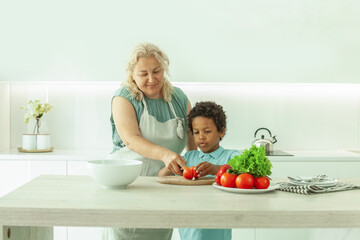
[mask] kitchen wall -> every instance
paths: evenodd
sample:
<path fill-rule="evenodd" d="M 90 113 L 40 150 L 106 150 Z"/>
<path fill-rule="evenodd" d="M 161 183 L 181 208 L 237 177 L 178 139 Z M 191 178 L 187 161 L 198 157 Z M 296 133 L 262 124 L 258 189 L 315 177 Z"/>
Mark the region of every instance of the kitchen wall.
<path fill-rule="evenodd" d="M 0 82 L 0 151 L 3 150 L 10 148 L 10 83 L 2 82 Z"/>
<path fill-rule="evenodd" d="M 352 0 L 221 0 L 190 0 L 176 1 L 158 0 L 110 1 L 62 0 L 55 1 L 37 0 L 0 1 L 0 81 L 44 81 L 65 82 L 92 81 L 97 82 L 118 81 L 124 77 L 124 65 L 132 47 L 137 43 L 143 41 L 155 42 L 170 56 L 172 77 L 176 82 L 243 82 L 358 83 L 360 78 L 360 69 L 357 65 L 360 61 L 360 31 L 358 30 L 360 22 L 360 2 Z"/>
<path fill-rule="evenodd" d="M 267 127 L 278 137 L 277 149 L 310 150 L 349 148 L 359 148 L 359 91 L 360 69 L 357 65 L 360 59 L 360 32 L 358 28 L 360 21 L 360 1 L 346 0 L 319 0 L 315 1 L 283 0 L 228 0 L 168 1 L 164 0 L 106 1 L 65 0 L 59 1 L 32 0 L 0 1 L 0 132 L 0 149 L 21 146 L 21 133 L 32 132 L 32 124 L 23 124 L 23 112 L 19 109 L 30 99 L 40 99 L 49 102 L 56 107 L 44 118 L 42 129 L 52 134 L 53 145 L 58 148 L 111 148 L 111 131 L 109 123 L 111 95 L 124 78 L 126 60 L 133 46 L 140 41 L 150 41 L 160 46 L 170 57 L 171 80 L 174 84 L 183 88 L 192 102 L 211 99 L 223 105 L 228 115 L 228 131 L 222 143 L 226 147 L 243 149 L 251 144 L 255 130 L 260 127 Z"/>
<path fill-rule="evenodd" d="M 176 82 L 175 85 L 183 89 L 193 105 L 196 101 L 212 100 L 223 106 L 228 118 L 228 130 L 222 142 L 223 147 L 239 149 L 248 148 L 254 139 L 254 131 L 261 127 L 268 127 L 279 141 L 274 145 L 274 149 L 291 150 L 321 150 L 356 149 L 360 147 L 359 136 L 360 84 L 325 84 L 273 83 L 204 83 Z M 78 148 L 82 149 L 97 148 L 111 149 L 110 105 L 113 92 L 120 86 L 120 82 L 79 82 L 75 83 L 59 82 L 31 82 L 10 82 L 11 94 L 10 98 L 11 120 L 10 132 L 12 149 L 21 146 L 21 134 L 32 131 L 33 125 L 23 123 L 23 111 L 19 108 L 25 105 L 29 99 L 39 99 L 48 102 L 55 107 L 45 117 L 42 127 L 43 131 L 52 134 L 52 145 L 57 148 Z"/>

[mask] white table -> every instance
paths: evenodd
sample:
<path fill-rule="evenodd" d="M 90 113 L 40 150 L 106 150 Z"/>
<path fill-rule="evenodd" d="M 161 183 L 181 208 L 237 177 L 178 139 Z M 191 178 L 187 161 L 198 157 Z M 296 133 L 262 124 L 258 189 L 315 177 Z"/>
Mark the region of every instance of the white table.
<path fill-rule="evenodd" d="M 205 228 L 325 228 L 360 227 L 360 190 L 348 191 L 315 195 L 305 195 L 283 192 L 277 190 L 263 194 L 238 194 L 221 191 L 211 186 L 186 186 L 159 184 L 156 177 L 140 177 L 126 189 L 108 189 L 100 187 L 88 176 L 40 176 L 0 199 L 0 225 L 4 226 L 2 236 L 7 234 L 8 226 L 31 226 L 26 231 L 24 227 L 14 228 L 13 233 L 24 231 L 28 234 L 51 235 L 52 226 L 78 226 L 164 228 L 186 227 Z M 353 179 L 349 181 L 360 185 L 360 179 Z M 52 239 L 48 236 L 40 239 Z"/>

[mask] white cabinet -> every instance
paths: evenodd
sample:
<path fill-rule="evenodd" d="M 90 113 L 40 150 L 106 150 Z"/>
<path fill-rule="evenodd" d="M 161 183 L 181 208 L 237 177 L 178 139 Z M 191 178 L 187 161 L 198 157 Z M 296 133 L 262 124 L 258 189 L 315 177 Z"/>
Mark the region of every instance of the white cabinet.
<path fill-rule="evenodd" d="M 338 239 L 347 240 L 356 240 L 360 239 L 360 229 L 356 229 L 352 228 L 346 229 L 341 228 L 337 229 L 255 229 L 256 237 L 254 240 L 290 240 L 288 239 L 295 240 L 317 240 L 321 239 L 332 240 L 340 240 Z"/>
<path fill-rule="evenodd" d="M 10 160 L 8 161 L 0 161 L 0 196 L 3 196 L 19 187 L 27 182 L 40 175 L 66 175 L 66 162 L 62 161 L 16 161 Z"/>
<path fill-rule="evenodd" d="M 96 227 L 68 227 L 68 236 L 67 240 L 79 240 L 83 239 L 90 240 L 97 240 L 101 239 L 102 233 L 102 228 Z"/>
<path fill-rule="evenodd" d="M 27 161 L 0 161 L 0 197 L 1 197 L 12 191 L 17 188 L 24 184 L 28 181 L 28 170 Z"/>
<path fill-rule="evenodd" d="M 67 175 L 67 163 L 64 161 L 28 161 L 28 179 L 29 181 L 41 175 Z"/>
<path fill-rule="evenodd" d="M 81 161 L 69 161 L 68 164 L 68 175 L 90 175 L 90 174 L 89 170 L 87 166 L 87 162 Z"/>

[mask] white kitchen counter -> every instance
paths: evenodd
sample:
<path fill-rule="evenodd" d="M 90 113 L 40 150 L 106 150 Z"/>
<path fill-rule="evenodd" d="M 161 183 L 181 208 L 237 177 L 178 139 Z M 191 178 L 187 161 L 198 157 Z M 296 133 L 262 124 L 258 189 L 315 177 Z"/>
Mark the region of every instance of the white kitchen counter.
<path fill-rule="evenodd" d="M 58 149 L 54 148 L 53 152 L 41 153 L 26 153 L 20 152 L 16 149 L 11 149 L 0 151 L 0 160 L 34 160 L 38 161 L 41 160 L 47 161 L 45 160 L 58 161 L 79 161 L 100 160 L 105 159 L 107 155 L 109 155 L 112 149 Z"/>
<path fill-rule="evenodd" d="M 111 151 L 111 149 L 84 149 L 80 150 L 72 149 L 57 149 L 55 148 L 53 152 L 47 153 L 22 153 L 15 149 L 11 149 L 0 151 L 0 160 L 33 160 L 70 161 L 79 161 L 100 160 L 105 158 Z M 345 150 L 323 151 L 299 151 L 283 150 L 295 156 L 270 156 L 269 159 L 273 162 L 360 162 L 360 150 Z"/>

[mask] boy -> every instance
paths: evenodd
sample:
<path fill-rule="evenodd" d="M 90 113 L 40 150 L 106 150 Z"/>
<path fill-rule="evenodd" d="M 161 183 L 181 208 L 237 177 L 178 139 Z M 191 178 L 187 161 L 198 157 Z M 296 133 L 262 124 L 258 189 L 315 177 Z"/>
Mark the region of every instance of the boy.
<path fill-rule="evenodd" d="M 226 127 L 226 116 L 221 105 L 208 101 L 206 102 L 198 102 L 191 110 L 187 118 L 188 125 L 193 135 L 195 143 L 200 150 L 188 151 L 184 156 L 188 166 L 195 166 L 196 170 L 199 174 L 199 177 L 209 175 L 215 176 L 218 170 L 233 157 L 240 154 L 237 150 L 231 150 L 222 148 L 219 143 L 225 135 Z M 231 240 L 231 229 L 199 229 L 187 228 L 185 229 L 179 229 L 180 236 L 182 240 L 199 239 L 209 240 L 214 239 Z M 172 175 L 172 172 L 165 167 L 159 172 L 159 176 Z"/>

